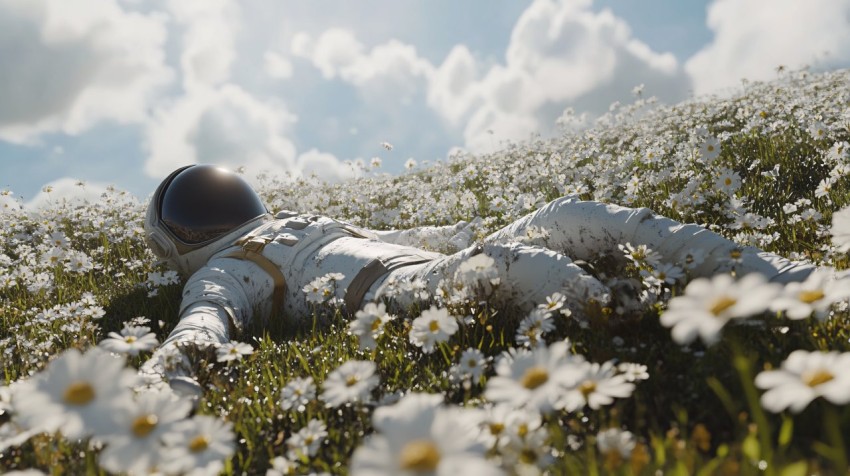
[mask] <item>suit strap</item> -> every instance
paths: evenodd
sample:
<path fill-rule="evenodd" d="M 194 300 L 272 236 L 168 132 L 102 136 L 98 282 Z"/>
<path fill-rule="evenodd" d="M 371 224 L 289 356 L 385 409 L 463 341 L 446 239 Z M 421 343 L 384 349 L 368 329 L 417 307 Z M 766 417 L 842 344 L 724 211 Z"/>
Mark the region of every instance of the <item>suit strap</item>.
<path fill-rule="evenodd" d="M 379 259 L 375 259 L 366 264 L 353 279 L 348 288 L 344 297 L 344 301 L 346 309 L 350 315 L 354 315 L 361 307 L 363 298 L 373 284 L 383 276 L 393 270 L 403 267 L 427 262 L 433 259 L 417 255 L 404 255 L 389 259 L 385 262 Z"/>
<path fill-rule="evenodd" d="M 241 245 L 241 249 L 234 251 L 223 256 L 225 258 L 230 258 L 250 261 L 256 264 L 268 274 L 273 280 L 274 284 L 272 308 L 272 318 L 277 317 L 281 311 L 283 307 L 287 286 L 283 273 L 277 265 L 262 254 L 262 250 L 270 240 L 262 237 L 245 239 L 235 243 Z"/>

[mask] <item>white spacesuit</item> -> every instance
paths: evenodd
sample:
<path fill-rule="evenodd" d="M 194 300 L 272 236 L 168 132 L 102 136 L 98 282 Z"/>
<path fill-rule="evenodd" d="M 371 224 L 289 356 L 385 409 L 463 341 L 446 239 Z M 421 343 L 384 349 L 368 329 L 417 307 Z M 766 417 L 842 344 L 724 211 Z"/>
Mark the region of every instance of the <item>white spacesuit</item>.
<path fill-rule="evenodd" d="M 733 263 L 729 255 L 740 247 L 701 226 L 684 224 L 654 214 L 648 209 L 633 209 L 567 197 L 552 202 L 471 246 L 470 224 L 463 222 L 456 225 L 387 231 L 366 230 L 326 217 L 285 212 L 272 216 L 250 186 L 238 175 L 210 166 L 190 166 L 179 169 L 166 178 L 152 197 L 145 225 L 147 241 L 155 253 L 187 278 L 179 313 L 181 319 L 162 346 L 143 367 L 142 372 L 150 376 L 186 373 L 186 369 L 170 369 L 180 343 L 225 344 L 255 319 L 309 319 L 313 313 L 302 289 L 315 279 L 335 272 L 343 275 L 335 283 L 347 311 L 352 314 L 367 302 L 382 299 L 403 310 L 415 297 L 389 289 L 396 283 L 419 281 L 433 297 L 442 281 L 452 278 L 464 260 L 481 253 L 492 258 L 498 281 L 489 298 L 494 304 L 529 309 L 559 291 L 577 308 L 591 299 L 604 300 L 611 290 L 571 260 L 592 260 L 602 253 L 619 253 L 618 244 L 646 245 L 668 262 L 681 264 L 689 253 L 701 250 L 705 260 L 691 272 L 695 276 L 707 276 L 734 268 L 739 274 L 758 272 L 777 282 L 803 280 L 815 267 L 794 262 L 754 248 L 742 248 L 740 258 Z M 447 255 L 420 249 L 424 243 L 446 243 L 457 251 Z"/>

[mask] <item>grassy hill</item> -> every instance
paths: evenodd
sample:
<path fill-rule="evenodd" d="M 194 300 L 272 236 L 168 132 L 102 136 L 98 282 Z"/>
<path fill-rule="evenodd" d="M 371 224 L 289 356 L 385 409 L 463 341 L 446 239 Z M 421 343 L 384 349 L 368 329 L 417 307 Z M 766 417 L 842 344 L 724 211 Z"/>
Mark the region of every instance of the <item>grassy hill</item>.
<path fill-rule="evenodd" d="M 270 474 L 349 473 L 354 453 L 357 468 L 372 467 L 375 475 L 453 467 L 512 474 L 819 474 L 846 474 L 850 452 L 850 386 L 841 365 L 850 364 L 850 313 L 846 297 L 801 318 L 770 310 L 726 323 L 716 342 L 676 339 L 662 322 L 671 300 L 692 293 L 687 275 L 670 282 L 658 281 L 658 266 L 646 260 L 607 255 L 586 263 L 587 268 L 608 284 L 629 281 L 631 287 L 615 286 L 614 305 L 588 307 L 589 319 L 570 318 L 554 308 L 537 321 L 491 305 L 484 299 L 437 304 L 459 323 L 459 330 L 428 352 L 409 337 L 418 317 L 434 304 L 430 297 L 384 325 L 374 348 L 362 349 L 348 317 L 332 305 L 317 305 L 315 319 L 295 328 L 275 325 L 238 337 L 254 351 L 248 355 L 231 348 L 229 361 L 210 351 L 193 353 L 204 392 L 191 418 L 209 425 L 207 438 L 168 439 L 171 460 L 226 474 Z M 752 245 L 790 258 L 843 270 L 850 262 L 833 237 L 833 213 L 850 206 L 850 71 L 823 73 L 793 72 L 772 83 L 750 83 L 729 98 L 699 98 L 668 107 L 641 97 L 632 105 L 615 105 L 588 130 L 573 132 L 566 116 L 562 136 L 514 144 L 488 156 L 463 154 L 395 176 L 378 174 L 336 185 L 282 176 L 261 176 L 261 193 L 271 207 L 326 215 L 376 229 L 448 224 L 482 217 L 475 230 L 478 239 L 564 194 L 651 210 L 682 222 L 699 223 L 745 246 Z M 91 351 L 127 326 L 146 327 L 161 341 L 175 325 L 182 283 L 160 266 L 143 242 L 142 220 L 146 205 L 115 189 L 96 202 L 80 207 L 59 203 L 36 214 L 10 209 L 2 212 L 0 266 L 0 362 L 6 387 L 0 387 L 0 469 L 37 469 L 54 474 L 79 474 L 131 468 L 129 462 L 154 458 L 135 467 L 183 473 L 188 466 L 171 465 L 161 444 L 145 440 L 167 424 L 130 419 L 128 436 L 136 448 L 115 457 L 120 439 L 99 437 L 88 416 L 74 438 L 53 431 L 62 423 L 24 419 L 26 400 L 53 390 L 69 401 L 81 401 L 73 380 L 57 390 L 43 379 L 38 386 L 22 383 L 48 374 L 55 383 L 70 348 L 92 357 L 89 365 L 109 366 Z M 559 388 L 585 398 L 583 405 L 558 404 L 559 409 L 493 406 L 496 385 L 507 383 L 513 364 L 546 357 L 566 369 L 593 368 L 598 377 Z M 788 369 L 804 355 L 821 363 L 798 373 L 797 386 L 767 394 L 767 370 Z M 99 409 L 100 416 L 134 412 L 142 396 Z M 529 391 L 544 387 L 525 370 L 514 382 Z M 351 390 L 351 403 L 338 403 L 329 396 L 339 388 Z M 149 353 L 125 356 L 128 368 L 136 369 Z M 360 364 L 359 374 L 344 374 L 346 361 Z M 805 405 L 801 391 L 825 395 Z M 78 406 L 48 410 L 61 416 Z"/>

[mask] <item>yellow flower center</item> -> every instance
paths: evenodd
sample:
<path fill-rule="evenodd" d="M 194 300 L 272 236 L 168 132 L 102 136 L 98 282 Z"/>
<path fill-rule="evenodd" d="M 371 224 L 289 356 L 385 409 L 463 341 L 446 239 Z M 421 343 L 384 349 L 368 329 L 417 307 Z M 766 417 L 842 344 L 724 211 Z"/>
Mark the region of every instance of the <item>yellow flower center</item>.
<path fill-rule="evenodd" d="M 524 463 L 529 465 L 534 464 L 538 461 L 538 456 L 532 449 L 524 448 L 520 453 L 519 460 Z"/>
<path fill-rule="evenodd" d="M 815 387 L 822 384 L 830 381 L 834 379 L 834 375 L 828 371 L 822 370 L 817 371 L 808 373 L 803 376 L 804 383 L 810 387 Z"/>
<path fill-rule="evenodd" d="M 547 370 L 545 368 L 537 366 L 528 369 L 523 376 L 520 382 L 525 389 L 534 390 L 547 382 L 549 378 Z"/>
<path fill-rule="evenodd" d="M 381 319 L 377 318 L 373 321 L 373 322 L 371 326 L 371 331 L 375 332 L 376 331 L 380 328 L 381 323 Z"/>
<path fill-rule="evenodd" d="M 714 301 L 709 309 L 709 310 L 713 315 L 718 316 L 724 311 L 736 304 L 736 300 L 726 296 L 722 296 Z"/>
<path fill-rule="evenodd" d="M 707 151 L 712 152 L 716 149 L 715 148 L 712 144 L 708 144 L 710 145 L 707 145 Z"/>
<path fill-rule="evenodd" d="M 724 184 L 727 186 L 730 186 L 732 182 L 732 179 L 730 177 L 726 177 L 724 180 Z"/>
<path fill-rule="evenodd" d="M 133 343 L 137 341 L 137 338 L 134 336 L 126 336 L 125 338 L 125 342 L 128 343 Z"/>
<path fill-rule="evenodd" d="M 95 392 L 93 387 L 88 382 L 82 381 L 77 381 L 68 386 L 63 396 L 64 401 L 70 404 L 77 405 L 85 405 L 92 401 L 95 397 Z"/>
<path fill-rule="evenodd" d="M 492 423 L 488 425 L 491 434 L 496 435 L 497 435 L 501 434 L 505 427 L 505 425 L 501 423 Z"/>
<path fill-rule="evenodd" d="M 148 415 L 144 415 L 139 417 L 134 420 L 131 428 L 133 433 L 138 437 L 145 437 L 153 431 L 158 422 L 158 416 L 150 414 Z"/>
<path fill-rule="evenodd" d="M 189 444 L 189 448 L 191 452 L 196 453 L 202 452 L 208 448 L 210 442 L 209 438 L 205 435 L 199 435 L 192 439 Z"/>
<path fill-rule="evenodd" d="M 825 296 L 824 292 L 820 290 L 810 290 L 806 291 L 801 291 L 798 296 L 799 300 L 805 303 L 810 304 L 821 299 Z"/>
<path fill-rule="evenodd" d="M 429 324 L 429 328 L 432 333 L 435 333 L 439 331 L 440 329 L 439 323 L 436 321 L 431 321 Z"/>
<path fill-rule="evenodd" d="M 415 440 L 406 444 L 402 449 L 399 457 L 400 467 L 405 470 L 420 471 L 434 471 L 438 466 L 441 456 L 439 450 L 433 442 L 428 440 Z"/>
<path fill-rule="evenodd" d="M 597 386 L 595 381 L 585 380 L 579 387 L 579 391 L 581 392 L 585 399 L 596 390 Z"/>
<path fill-rule="evenodd" d="M 359 381 L 359 379 L 355 376 L 349 376 L 346 380 L 346 384 L 349 388 L 350 387 L 358 383 Z"/>

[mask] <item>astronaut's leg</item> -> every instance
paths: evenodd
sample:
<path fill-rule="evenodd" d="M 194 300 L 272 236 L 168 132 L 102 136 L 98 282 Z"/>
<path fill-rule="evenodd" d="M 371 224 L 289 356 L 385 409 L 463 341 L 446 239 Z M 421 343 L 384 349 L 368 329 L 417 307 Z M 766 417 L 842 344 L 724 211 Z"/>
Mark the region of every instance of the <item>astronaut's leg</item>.
<path fill-rule="evenodd" d="M 655 215 L 649 208 L 631 208 L 591 201 L 582 201 L 574 197 L 565 197 L 553 201 L 487 237 L 485 243 L 495 243 L 521 240 L 563 252 L 577 259 L 590 260 L 601 254 L 618 254 L 617 244 L 645 245 L 662 256 L 665 261 L 677 264 L 684 263 L 688 254 L 701 251 L 705 260 L 693 270 L 694 276 L 709 276 L 734 269 L 740 274 L 758 272 L 777 282 L 802 281 L 817 267 L 811 265 L 794 262 L 774 254 L 765 252 L 753 247 L 743 247 L 697 224 L 683 224 L 671 219 Z M 734 262 L 730 258 L 736 250 L 741 252 L 740 258 Z"/>
<path fill-rule="evenodd" d="M 482 274 L 479 289 L 487 289 L 487 299 L 497 306 L 515 307 L 526 311 L 545 301 L 546 297 L 558 292 L 565 294 L 569 308 L 580 312 L 589 301 L 604 302 L 608 299 L 608 288 L 576 265 L 567 257 L 550 249 L 516 243 L 486 243 L 482 248 L 472 247 L 457 253 L 419 265 L 399 268 L 377 283 L 373 296 L 384 297 L 390 296 L 393 304 L 404 309 L 416 300 L 411 294 L 394 292 L 390 289 L 398 283 L 422 280 L 431 296 L 436 295 L 441 286 L 453 286 L 458 275 L 458 270 L 465 261 L 480 253 L 493 259 L 492 268 L 489 275 Z M 491 284 L 494 277 L 499 284 Z"/>

